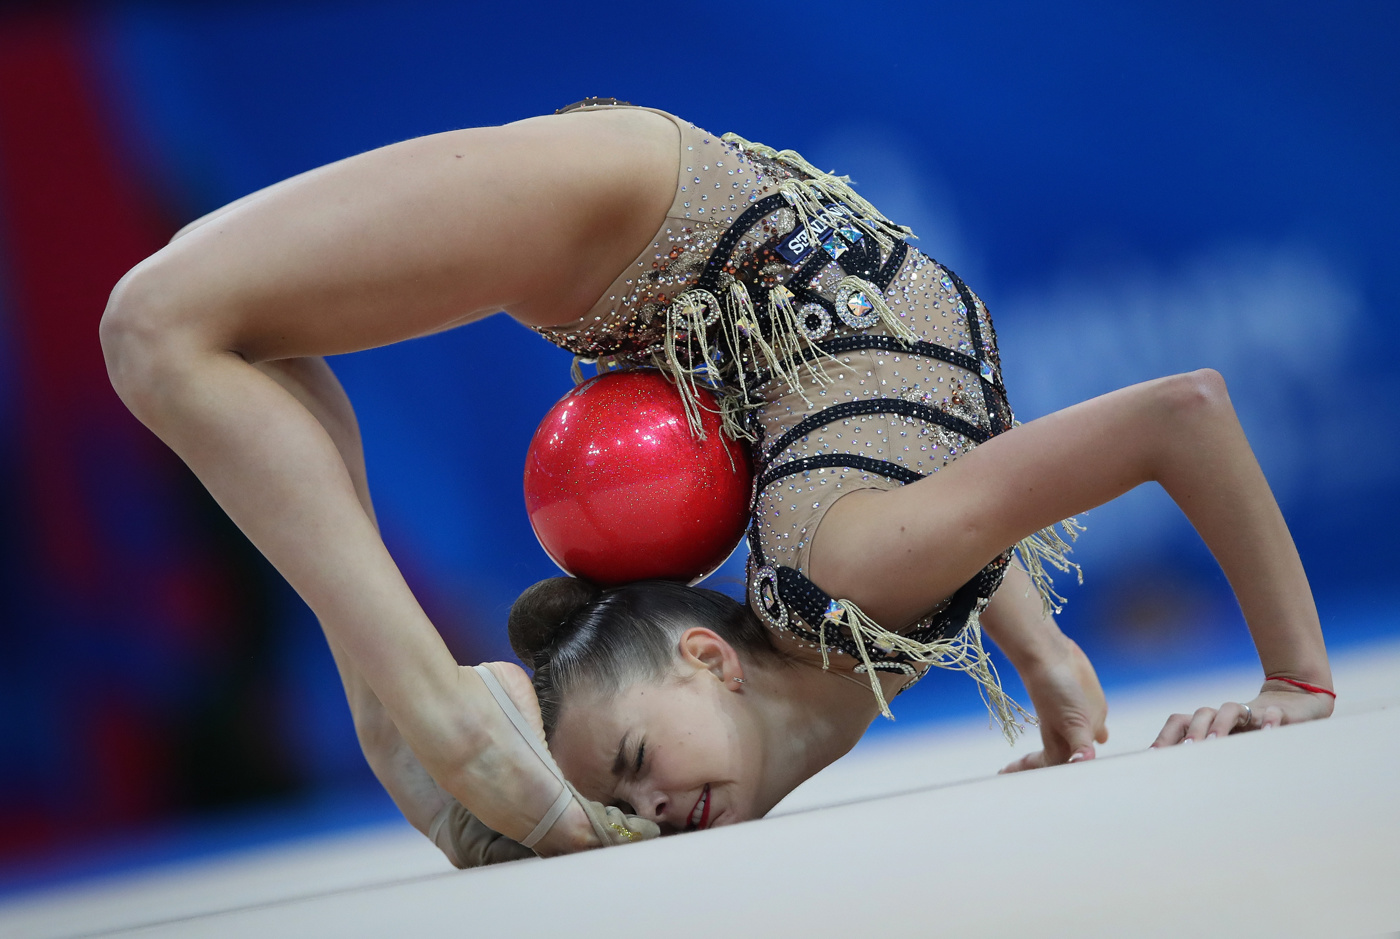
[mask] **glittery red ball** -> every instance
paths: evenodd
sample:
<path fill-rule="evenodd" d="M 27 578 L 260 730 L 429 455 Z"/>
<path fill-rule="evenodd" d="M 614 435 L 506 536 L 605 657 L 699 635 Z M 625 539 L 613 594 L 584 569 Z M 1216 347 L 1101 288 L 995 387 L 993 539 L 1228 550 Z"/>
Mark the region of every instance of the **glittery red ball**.
<path fill-rule="evenodd" d="M 656 370 L 640 369 L 605 374 L 578 385 L 550 410 L 535 433 L 527 455 L 524 480 L 526 506 L 532 526 L 544 550 L 563 570 L 607 587 L 645 578 L 695 582 L 722 564 L 742 536 L 747 523 L 752 470 L 747 448 L 722 435 L 713 395 L 700 391 L 706 440 L 697 440 L 690 432 L 678 390 Z"/>

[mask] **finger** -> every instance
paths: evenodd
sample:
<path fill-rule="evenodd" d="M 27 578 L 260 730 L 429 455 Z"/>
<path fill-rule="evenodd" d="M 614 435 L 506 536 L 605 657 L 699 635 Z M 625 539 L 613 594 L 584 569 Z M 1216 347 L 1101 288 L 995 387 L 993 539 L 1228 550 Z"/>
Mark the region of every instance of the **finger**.
<path fill-rule="evenodd" d="M 1026 755 L 1004 767 L 998 774 L 1003 774 L 1020 772 L 1032 769 L 1043 768 L 1046 764 L 1043 750 Z"/>
<path fill-rule="evenodd" d="M 1193 714 L 1184 740 L 1199 741 L 1204 740 L 1211 724 L 1217 713 L 1215 708 L 1201 707 Z"/>
<path fill-rule="evenodd" d="M 1206 734 L 1206 739 L 1226 736 L 1232 733 L 1248 729 L 1245 719 L 1247 712 L 1242 704 L 1234 702 L 1227 702 L 1220 707 Z"/>
<path fill-rule="evenodd" d="M 1094 758 L 1095 754 L 1094 740 L 1095 734 L 1092 727 L 1085 725 L 1078 725 L 1064 728 L 1063 741 L 1065 749 L 1056 754 L 1056 758 L 1051 758 L 1047 747 L 1047 765 L 1059 762 L 1071 763 Z"/>
<path fill-rule="evenodd" d="M 1105 723 L 1100 723 L 1097 728 L 1095 735 L 1095 741 L 1100 744 L 1108 743 L 1109 735 L 1109 731 Z"/>
<path fill-rule="evenodd" d="M 1260 718 L 1260 725 L 1261 729 L 1268 729 L 1282 725 L 1285 721 L 1284 714 L 1281 708 L 1276 705 L 1271 705 L 1265 709 Z"/>
<path fill-rule="evenodd" d="M 1190 722 L 1190 718 L 1183 714 L 1173 714 L 1168 719 L 1163 729 L 1151 746 L 1152 748 L 1176 745 L 1181 741 Z"/>

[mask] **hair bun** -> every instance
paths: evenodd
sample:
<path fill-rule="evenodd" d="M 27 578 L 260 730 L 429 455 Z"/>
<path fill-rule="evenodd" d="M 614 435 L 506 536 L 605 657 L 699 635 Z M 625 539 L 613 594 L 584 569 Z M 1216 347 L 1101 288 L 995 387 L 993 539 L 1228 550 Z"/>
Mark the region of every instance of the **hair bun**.
<path fill-rule="evenodd" d="M 597 598 L 601 592 L 598 587 L 587 581 L 573 577 L 554 577 L 536 583 L 524 591 L 512 605 L 508 619 L 508 636 L 513 649 L 522 662 L 533 669 L 538 653 L 547 647 L 560 628 L 576 612 Z"/>

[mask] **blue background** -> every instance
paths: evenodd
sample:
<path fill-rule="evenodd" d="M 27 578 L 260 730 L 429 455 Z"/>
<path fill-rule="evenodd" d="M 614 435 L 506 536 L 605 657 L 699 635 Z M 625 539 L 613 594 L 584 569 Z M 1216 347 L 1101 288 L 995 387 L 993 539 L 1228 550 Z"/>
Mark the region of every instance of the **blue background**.
<path fill-rule="evenodd" d="M 355 3 L 114 3 L 0 17 L 11 55 L 40 27 L 67 36 L 106 144 L 99 159 L 135 189 L 161 237 L 216 206 L 297 172 L 409 136 L 542 114 L 587 95 L 610 95 L 676 112 L 707 128 L 799 150 L 813 162 L 852 175 L 866 196 L 921 235 L 920 248 L 957 270 L 985 298 L 997 322 L 1012 401 L 1022 421 L 1135 380 L 1208 365 L 1220 369 L 1299 544 L 1333 648 L 1400 633 L 1390 556 L 1400 511 L 1400 372 L 1394 361 L 1400 293 L 1400 64 L 1400 14 L 1393 3 L 1011 3 L 834 3 L 520 5 L 375 0 Z M 391 812 L 361 760 L 333 666 L 313 618 L 142 431 L 114 415 L 109 438 L 89 424 L 33 427 L 47 411 L 23 376 L 38 309 L 18 288 L 26 227 L 11 219 L 0 258 L 0 557 L 0 708 L 0 884 L 15 889 L 57 877 L 379 818 Z M 513 596 L 553 570 L 532 537 L 518 492 L 525 448 L 538 418 L 569 386 L 568 357 L 501 316 L 448 334 L 334 359 L 362 421 L 371 481 L 386 539 L 427 608 L 461 658 L 510 658 L 503 622 Z M 1248 659 L 1251 646 L 1226 584 L 1187 523 L 1160 491 L 1142 490 L 1088 515 L 1077 555 L 1087 575 L 1062 619 L 1112 686 Z M 64 497 L 105 531 L 98 601 L 74 605 L 34 544 L 67 537 L 64 518 L 32 509 L 48 479 L 29 462 L 33 434 L 72 434 L 77 488 Z M 898 728 L 975 711 L 971 683 L 935 676 L 900 701 Z M 198 555 L 197 602 L 175 615 L 167 574 Z M 68 340 L 90 357 L 103 298 L 96 296 Z M 129 710 L 120 748 L 96 722 L 115 702 Z M 714 579 L 739 592 L 739 558 Z M 95 681 L 107 690 L 101 702 L 78 706 Z M 0 136 L 0 162 L 25 140 Z M 138 555 L 132 577 L 108 576 Z"/>

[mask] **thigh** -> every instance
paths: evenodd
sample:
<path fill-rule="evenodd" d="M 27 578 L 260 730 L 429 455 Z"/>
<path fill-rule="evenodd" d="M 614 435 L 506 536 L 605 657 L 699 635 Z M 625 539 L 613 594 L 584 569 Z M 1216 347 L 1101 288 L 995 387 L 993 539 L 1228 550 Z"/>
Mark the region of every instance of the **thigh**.
<path fill-rule="evenodd" d="M 192 229 L 133 271 L 126 288 L 142 292 L 143 306 L 157 309 L 165 325 L 195 334 L 207 345 L 239 352 L 252 361 L 347 352 L 399 341 L 504 309 L 535 326 L 575 321 L 641 251 L 660 225 L 674 195 L 678 154 L 676 130 L 666 118 L 648 112 L 624 110 L 541 117 L 499 127 L 460 130 L 402 142 L 341 161 L 271 188 Z"/>

